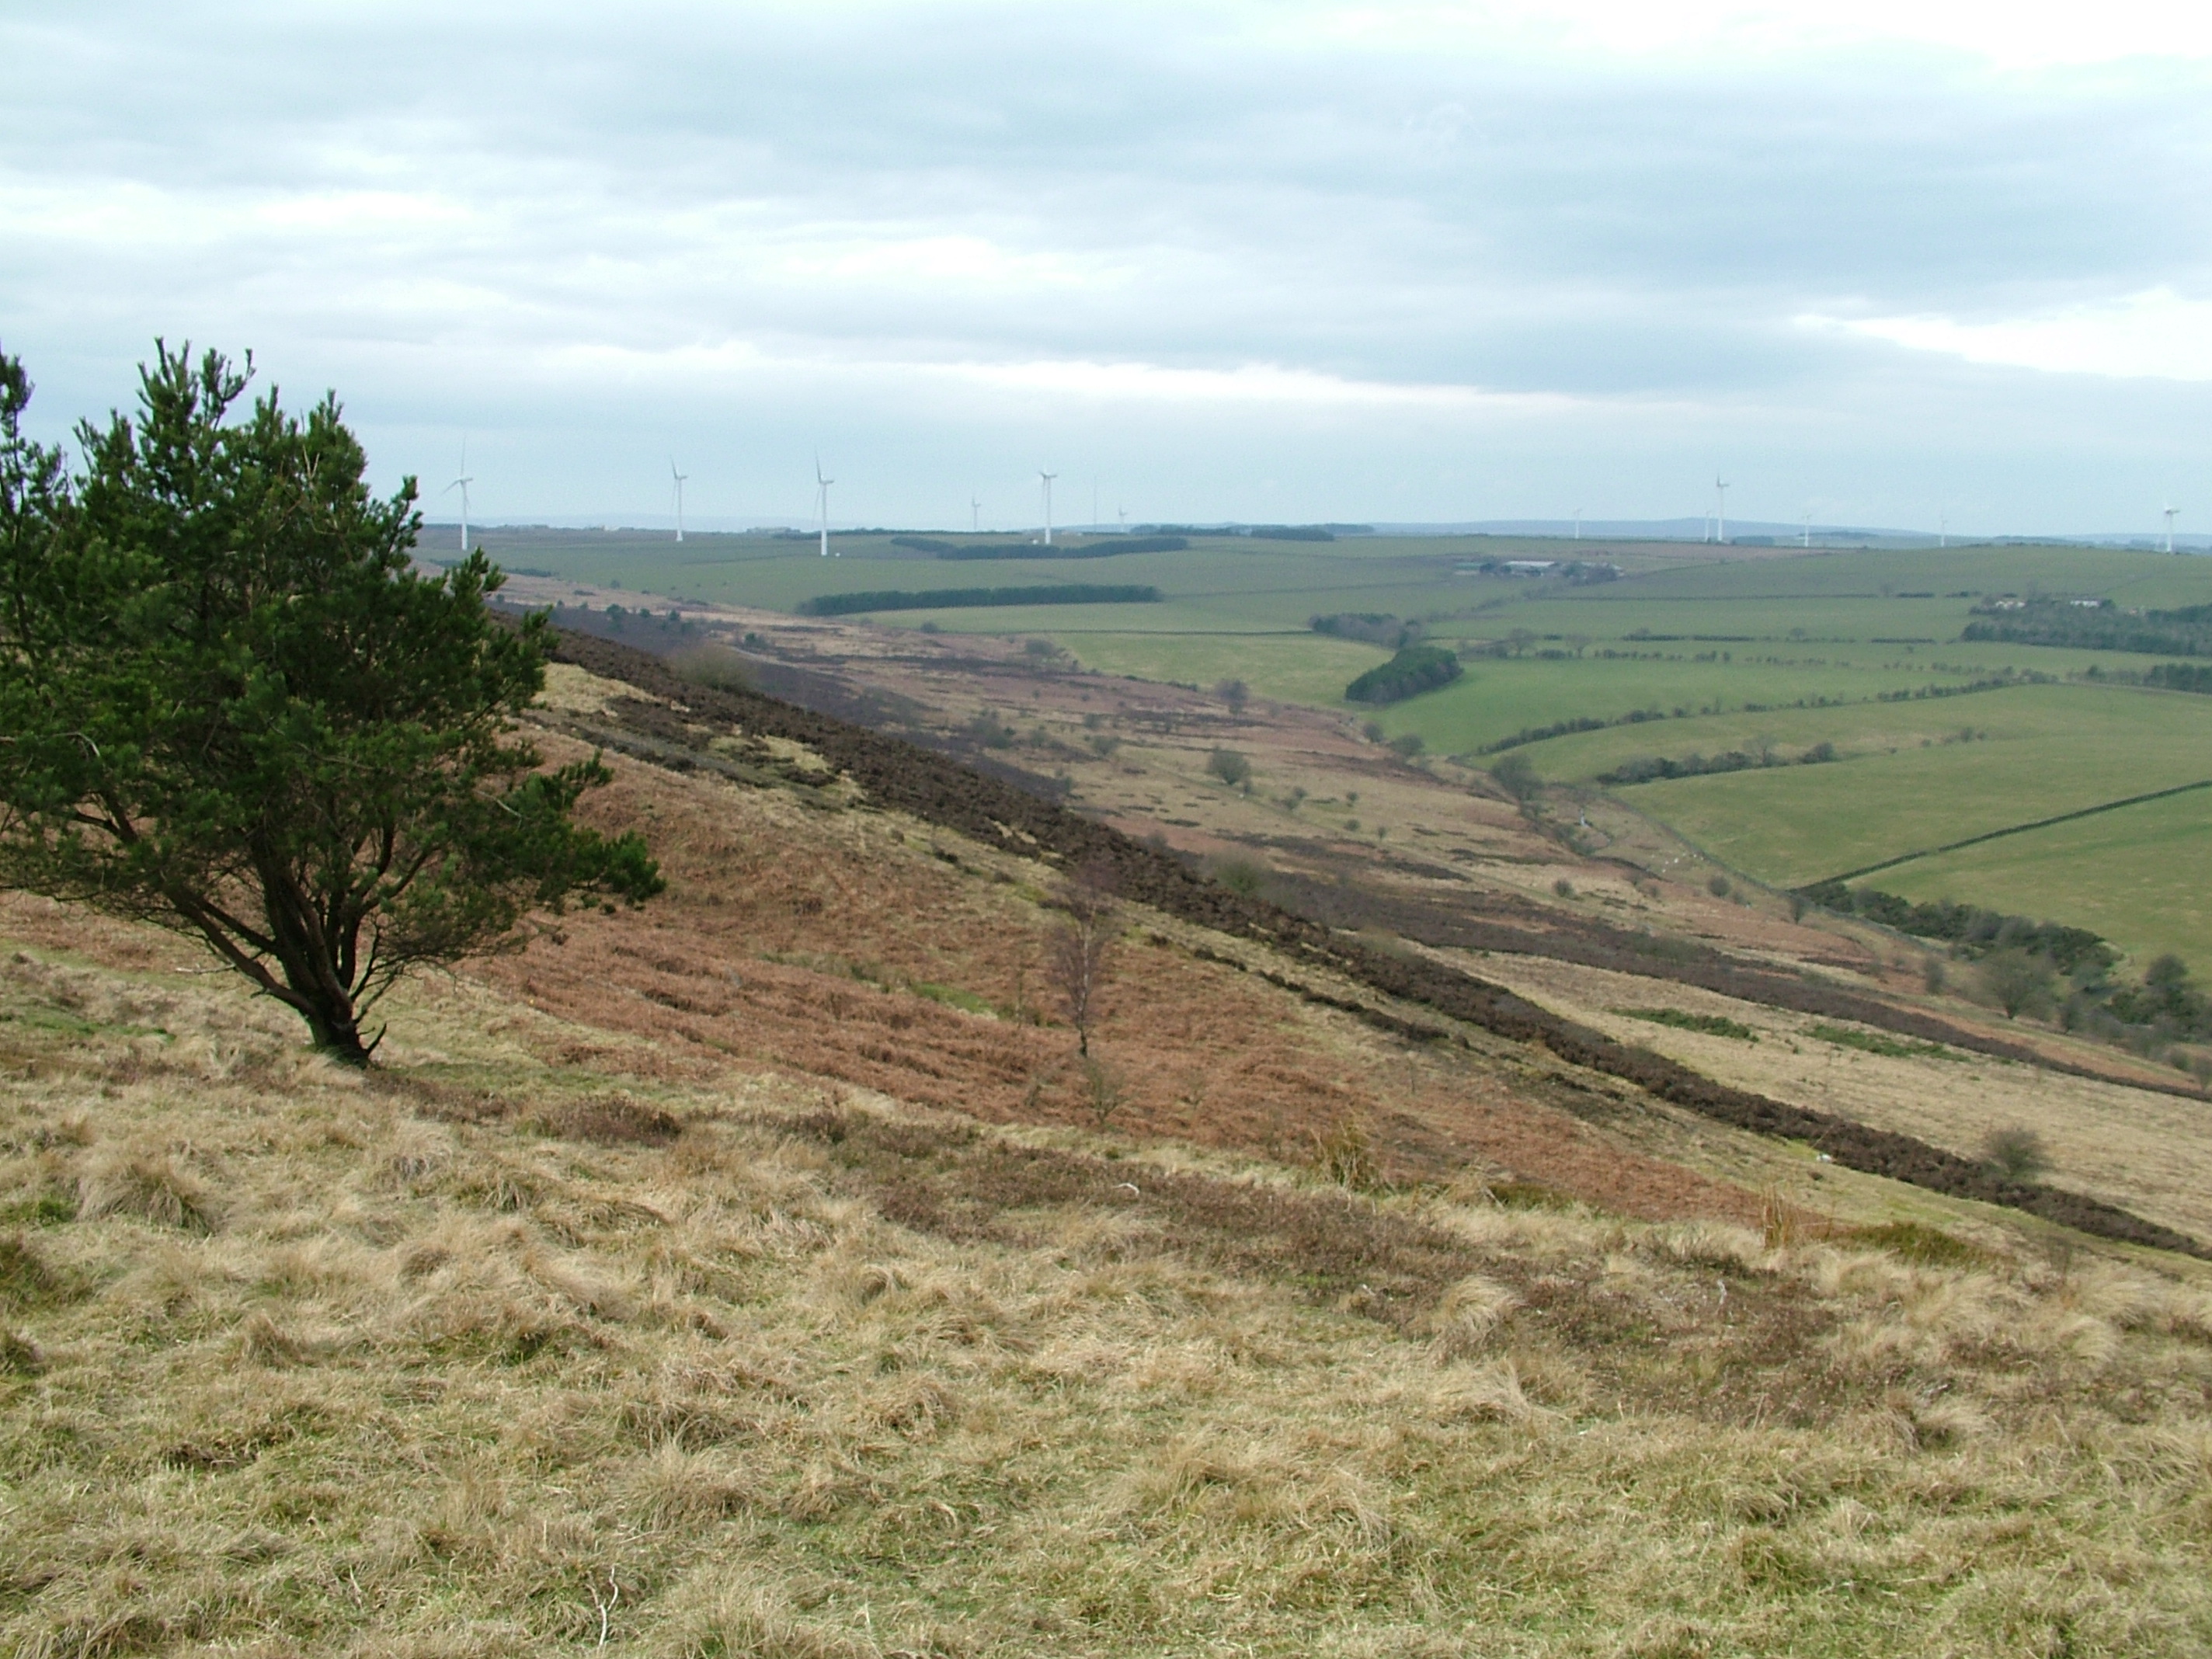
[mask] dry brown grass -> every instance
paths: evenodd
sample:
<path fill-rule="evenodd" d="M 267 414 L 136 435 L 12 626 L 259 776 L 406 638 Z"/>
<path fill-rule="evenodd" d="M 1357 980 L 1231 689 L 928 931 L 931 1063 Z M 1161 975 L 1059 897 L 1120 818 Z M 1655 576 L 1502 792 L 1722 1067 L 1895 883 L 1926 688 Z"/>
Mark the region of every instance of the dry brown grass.
<path fill-rule="evenodd" d="M 867 812 L 826 813 L 781 792 L 736 787 L 702 775 L 682 776 L 614 760 L 617 782 L 589 802 L 611 823 L 646 822 L 673 884 L 668 899 L 637 911 L 572 915 L 524 951 L 472 971 L 517 1002 L 651 1046 L 650 1059 L 626 1053 L 622 1067 L 664 1080 L 710 1077 L 732 1060 L 781 1066 L 996 1121 L 1096 1125 L 1099 1099 L 1078 1061 L 1075 1033 L 1038 1015 L 1056 915 L 1046 905 L 1052 872 L 924 827 Z M 1107 1115 L 1125 1134 L 1170 1136 L 1295 1162 L 1346 1121 L 1364 1121 L 1378 1181 L 1445 1179 L 1473 1163 L 1652 1218 L 1693 1212 L 1755 1218 L 1753 1192 L 1703 1176 L 1573 1119 L 1588 1088 L 1561 1089 L 1552 1062 L 1516 1050 L 1504 1066 L 1484 1051 L 1426 1051 L 1369 1029 L 1340 1012 L 1291 1002 L 1274 987 L 1218 959 L 1227 942 L 1132 908 L 1092 1043 L 1119 1096 Z M 1283 973 L 1291 967 L 1243 945 L 1236 958 Z M 594 1042 L 575 1047 L 578 1064 L 616 1064 Z"/>
<path fill-rule="evenodd" d="M 1972 1054 L 1948 1060 L 1890 1057 L 1821 1042 L 1806 1030 L 1822 1022 L 1674 984 L 1655 992 L 1653 981 L 1531 957 L 1491 957 L 1480 963 L 1480 971 L 1573 1018 L 1680 1060 L 1721 1082 L 1923 1139 L 1967 1158 L 1984 1158 L 1991 1136 L 2016 1131 L 2033 1133 L 2049 1158 L 2051 1182 L 2116 1204 L 2197 1237 L 2212 1237 L 2212 1111 L 2203 1103 Z M 1757 1045 L 1624 1018 L 1612 1011 L 1662 996 L 1668 1006 L 1738 1020 L 1759 1032 Z"/>
<path fill-rule="evenodd" d="M 321 1066 L 222 981 L 35 956 L 9 979 L 0 1151 L 0 1649 L 32 1656 L 203 1652 L 485 1655 L 597 1648 L 672 1655 L 1902 1653 L 2180 1653 L 2211 1642 L 2212 1301 L 2203 1286 L 2087 1251 L 2053 1258 L 2016 1241 L 1936 1266 L 1846 1243 L 1488 1201 L 1484 1184 L 1373 1196 L 1187 1144 L 1096 1139 L 1073 1126 L 998 1129 L 827 1082 L 684 1056 L 659 1073 L 629 1036 L 522 1012 L 466 981 L 411 992 L 392 1068 L 369 1083 Z"/>

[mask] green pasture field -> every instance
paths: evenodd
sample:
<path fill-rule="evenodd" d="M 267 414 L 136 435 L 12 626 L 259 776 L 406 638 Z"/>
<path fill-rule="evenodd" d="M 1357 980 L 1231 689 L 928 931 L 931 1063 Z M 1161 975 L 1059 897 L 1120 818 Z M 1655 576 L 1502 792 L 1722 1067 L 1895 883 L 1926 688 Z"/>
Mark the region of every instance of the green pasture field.
<path fill-rule="evenodd" d="M 1447 688 L 1389 708 L 1378 718 L 1389 734 L 1417 732 L 1433 751 L 1469 756 L 1522 732 L 1573 719 L 1614 720 L 1634 711 L 1656 710 L 1668 718 L 1623 728 L 1625 753 L 1673 755 L 1703 744 L 1672 730 L 1692 716 L 1739 714 L 1747 703 L 1771 712 L 1750 716 L 1755 721 L 1778 720 L 1800 700 L 1826 699 L 1871 705 L 1880 694 L 1963 687 L 1985 670 L 1942 672 L 1923 664 L 1808 660 L 1751 663 L 1666 659 L 1497 659 L 1466 658 L 1464 677 Z M 1933 708 L 1960 707 L 1954 717 L 1932 713 L 1925 719 L 1962 723 L 1976 718 L 1965 709 L 1972 696 L 1928 699 Z M 1541 749 L 1530 751 L 1544 770 Z"/>
<path fill-rule="evenodd" d="M 1954 744 L 1962 731 L 2057 750 L 2081 743 L 2123 745 L 2119 752 L 2132 763 L 2136 738 L 2151 742 L 2164 754 L 2203 745 L 2208 775 L 2212 775 L 2212 697 L 2134 688 L 2068 684 L 2018 685 L 1955 696 L 1896 702 L 1861 701 L 1825 708 L 1738 712 L 1609 727 L 1521 745 L 1519 750 L 1547 781 L 1587 783 L 1633 759 L 1757 751 L 1762 741 L 1790 757 L 1825 740 L 1848 758 Z M 1425 714 L 1415 702 L 1387 711 L 1385 730 L 1419 729 Z M 1639 805 L 1654 785 L 1626 787 L 1620 797 Z"/>
<path fill-rule="evenodd" d="M 1209 686 L 1228 678 L 1242 679 L 1255 695 L 1284 702 L 1322 707 L 1344 707 L 1340 693 L 1351 680 L 1392 654 L 1380 647 L 1310 633 L 1227 635 L 1103 632 L 1067 628 L 1064 611 L 1040 627 L 1087 667 L 1103 672 L 1168 683 Z"/>
<path fill-rule="evenodd" d="M 1908 742 L 1825 765 L 1792 766 L 1662 781 L 1621 788 L 1617 796 L 1735 867 L 1778 885 L 1797 886 L 1920 849 L 2212 776 L 2212 700 L 2129 690 L 2076 686 L 2033 686 L 1920 705 L 1936 730 L 1925 747 Z M 1970 707 L 1982 739 L 1946 743 L 1938 733 L 1954 714 Z M 1821 710 L 1842 744 L 1859 709 Z M 1808 717 L 1802 732 L 1820 730 Z"/>
<path fill-rule="evenodd" d="M 2212 790 L 2148 802 L 1903 865 L 1869 878 L 1868 883 L 1916 900 L 1951 899 L 2086 927 L 2129 950 L 2137 969 L 2154 956 L 2169 951 L 2183 957 L 2200 978 L 2212 975 Z"/>

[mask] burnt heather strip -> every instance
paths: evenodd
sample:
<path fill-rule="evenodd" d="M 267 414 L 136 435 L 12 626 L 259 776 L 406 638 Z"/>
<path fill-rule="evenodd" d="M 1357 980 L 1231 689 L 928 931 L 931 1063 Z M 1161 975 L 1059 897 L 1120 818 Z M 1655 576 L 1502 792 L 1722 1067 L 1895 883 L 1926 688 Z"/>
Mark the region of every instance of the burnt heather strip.
<path fill-rule="evenodd" d="M 2212 1259 L 2212 1251 L 2191 1237 L 2083 1194 L 2015 1181 L 1924 1142 L 1718 1084 L 1661 1054 L 1617 1042 L 1488 981 L 1430 961 L 1397 957 L 1333 933 L 1320 923 L 1200 879 L 1177 860 L 1076 812 L 908 743 L 747 691 L 710 689 L 684 681 L 649 653 L 605 640 L 569 634 L 558 639 L 554 657 L 686 707 L 696 721 L 723 721 L 748 733 L 803 743 L 860 787 L 872 802 L 1026 856 L 1046 854 L 1069 867 L 1096 862 L 1110 868 L 1122 896 L 1194 924 L 1253 940 L 1337 972 L 1394 999 L 1420 1004 L 1513 1040 L 1542 1045 L 1563 1060 L 1633 1082 L 1654 1095 L 1724 1124 L 1814 1145 L 1843 1165 L 1954 1196 L 2011 1207 L 2097 1236 Z M 674 719 L 658 737 L 684 737 Z"/>

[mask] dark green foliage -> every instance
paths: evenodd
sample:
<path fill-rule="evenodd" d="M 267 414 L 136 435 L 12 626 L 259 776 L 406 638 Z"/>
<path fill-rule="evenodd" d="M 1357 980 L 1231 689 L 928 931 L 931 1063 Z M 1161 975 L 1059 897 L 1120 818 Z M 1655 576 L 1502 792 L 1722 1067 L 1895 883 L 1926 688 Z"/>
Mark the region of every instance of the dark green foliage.
<path fill-rule="evenodd" d="M 1725 898 L 1733 891 L 1731 882 L 1726 875 L 1716 873 L 1707 881 L 1707 890 L 1713 896 Z"/>
<path fill-rule="evenodd" d="M 1337 613 L 1310 617 L 1309 625 L 1314 631 L 1328 636 L 1380 645 L 1395 651 L 1419 640 L 1423 628 L 1418 621 L 1403 620 L 1386 613 Z"/>
<path fill-rule="evenodd" d="M 2146 970 L 2142 985 L 2115 990 L 2106 1005 L 2113 1016 L 2132 1025 L 2165 1025 L 2179 1034 L 2191 1034 L 2212 1030 L 2206 996 L 2193 986 L 2187 965 L 2179 957 L 2169 954 L 2155 959 Z"/>
<path fill-rule="evenodd" d="M 1345 696 L 1348 702 L 1384 704 L 1397 702 L 1455 681 L 1464 672 L 1455 653 L 1442 647 L 1416 644 L 1400 650 L 1391 660 L 1356 678 L 1346 689 Z"/>
<path fill-rule="evenodd" d="M 1808 748 L 1792 760 L 1771 750 L 1756 754 L 1734 750 L 1709 757 L 1695 752 L 1680 760 L 1661 757 L 1634 758 L 1597 777 L 1596 782 L 1611 787 L 1634 785 L 1650 781 L 1799 764 L 1823 764 L 1838 760 L 1833 743 L 1824 741 Z"/>
<path fill-rule="evenodd" d="M 1987 1250 L 1920 1222 L 1901 1221 L 1856 1229 L 1844 1236 L 1849 1241 L 1886 1250 L 1906 1261 L 1933 1267 L 1972 1267 L 1984 1264 L 1990 1259 Z"/>
<path fill-rule="evenodd" d="M 1388 746 L 1401 757 L 1409 760 L 1423 752 L 1425 746 L 1425 739 L 1418 732 L 1407 732 L 1391 739 Z"/>
<path fill-rule="evenodd" d="M 1623 1016 L 1670 1027 L 1753 1042 L 1758 1042 L 1757 1033 L 1747 1025 L 1723 1016 L 1698 1014 L 1670 1008 L 1623 1008 L 1613 1011 Z"/>
<path fill-rule="evenodd" d="M 2175 663 L 2156 665 L 2145 672 L 2142 683 L 2150 687 L 2212 696 L 2212 665 L 2196 665 Z"/>
<path fill-rule="evenodd" d="M 1533 763 L 1525 755 L 1510 752 L 1492 766 L 1491 772 L 1494 781 L 1516 800 L 1528 800 L 1541 788 L 1541 781 Z"/>
<path fill-rule="evenodd" d="M 2109 600 L 2093 606 L 2063 600 L 2035 599 L 2006 611 L 1987 605 L 1977 608 L 1984 614 L 1962 629 L 1962 639 L 2190 657 L 2212 655 L 2212 605 L 2198 605 L 2168 611 L 2131 611 L 2114 607 Z"/>
<path fill-rule="evenodd" d="M 1242 754 L 1227 749 L 1216 749 L 1209 757 L 1206 769 L 1210 774 L 1233 788 L 1249 781 L 1252 770 L 1249 759 Z"/>
<path fill-rule="evenodd" d="M 1062 585 L 1024 587 L 941 589 L 911 592 L 893 590 L 823 595 L 806 600 L 799 608 L 801 614 L 827 616 L 888 611 L 1091 604 L 1155 603 L 1162 598 L 1158 588 L 1149 585 Z"/>
<path fill-rule="evenodd" d="M 1231 858 L 1221 860 L 1214 866 L 1212 872 L 1215 880 L 1231 891 L 1245 896 L 1253 896 L 1261 892 L 1269 873 L 1266 868 L 1248 860 Z"/>
<path fill-rule="evenodd" d="M 1656 709 L 1633 711 L 1609 720 L 1581 716 L 1537 727 L 1524 728 L 1511 737 L 1482 745 L 1476 752 L 1486 754 L 1500 752 L 1557 737 L 1624 725 L 1639 724 L 1668 718 L 1662 711 Z"/>
<path fill-rule="evenodd" d="M 1922 1058 L 1954 1060 L 1963 1058 L 1941 1043 L 1914 1042 L 1850 1027 L 1819 1024 L 1807 1028 L 1807 1035 L 1828 1043 L 1893 1058 Z"/>
<path fill-rule="evenodd" d="M 2103 939 L 2091 931 L 1945 901 L 1918 903 L 1869 888 L 1850 889 L 1840 882 L 1826 882 L 1800 890 L 1811 902 L 1843 915 L 1856 915 L 1916 937 L 1945 940 L 1958 945 L 1962 955 L 1977 958 L 1997 951 L 2016 949 L 2046 958 L 2059 972 L 2100 974 L 2118 960 L 2118 953 Z"/>
<path fill-rule="evenodd" d="M 501 628 L 484 605 L 501 579 L 479 552 L 436 576 L 419 574 L 409 556 L 419 526 L 411 479 L 387 501 L 368 495 L 363 453 L 329 398 L 301 418 L 280 409 L 274 392 L 229 422 L 247 379 L 212 352 L 196 365 L 163 348 L 142 380 L 139 417 L 78 428 L 85 474 L 74 482 L 19 429 L 29 389 L 18 364 L 0 357 L 0 883 L 191 933 L 307 1022 L 318 1045 L 356 1064 L 368 1059 L 362 1017 L 404 972 L 495 946 L 528 909 L 585 890 L 643 899 L 662 884 L 638 837 L 604 838 L 572 823 L 575 800 L 610 776 L 595 759 L 547 772 L 529 744 L 506 741 L 544 678 L 544 618 Z"/>

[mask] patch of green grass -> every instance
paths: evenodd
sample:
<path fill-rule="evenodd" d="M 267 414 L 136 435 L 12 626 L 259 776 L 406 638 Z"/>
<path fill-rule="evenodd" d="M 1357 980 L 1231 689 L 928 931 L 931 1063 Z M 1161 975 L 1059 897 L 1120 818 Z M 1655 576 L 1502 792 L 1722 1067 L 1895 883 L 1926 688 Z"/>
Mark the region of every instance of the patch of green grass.
<path fill-rule="evenodd" d="M 77 1212 L 75 1199 L 62 1189 L 51 1188 L 0 1207 L 0 1224 L 43 1227 L 64 1224 L 74 1219 Z"/>
<path fill-rule="evenodd" d="M 911 981 L 908 988 L 918 995 L 974 1014 L 994 1016 L 1000 1012 L 995 1005 L 982 996 L 958 987 L 925 981 Z"/>
<path fill-rule="evenodd" d="M 1959 1268 L 1974 1268 L 1986 1266 L 1994 1259 L 1989 1251 L 1932 1226 L 1912 1221 L 1901 1221 L 1851 1230 L 1844 1236 L 1849 1242 L 1880 1249 L 1918 1265 Z"/>
<path fill-rule="evenodd" d="M 1665 1007 L 1646 1008 L 1618 1008 L 1612 1011 L 1619 1015 L 1662 1025 L 1750 1042 L 1757 1042 L 1759 1036 L 1753 1029 L 1735 1020 L 1722 1016 L 1700 1014 Z"/>
<path fill-rule="evenodd" d="M 1806 1034 L 1826 1042 L 1893 1058 L 1929 1058 L 1952 1060 L 1962 1060 L 1965 1057 L 1940 1043 L 1911 1042 L 1850 1027 L 1818 1024 L 1806 1027 Z"/>
<path fill-rule="evenodd" d="M 1545 1183 L 1515 1179 L 1492 1183 L 1487 1188 L 1491 1197 L 1499 1206 L 1510 1209 L 1568 1212 L 1581 1207 L 1575 1197 Z"/>

